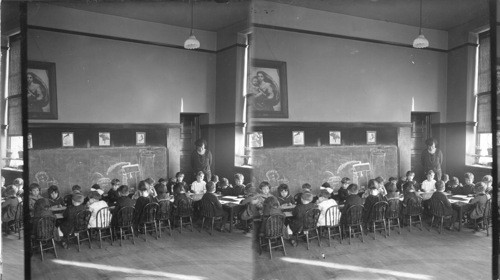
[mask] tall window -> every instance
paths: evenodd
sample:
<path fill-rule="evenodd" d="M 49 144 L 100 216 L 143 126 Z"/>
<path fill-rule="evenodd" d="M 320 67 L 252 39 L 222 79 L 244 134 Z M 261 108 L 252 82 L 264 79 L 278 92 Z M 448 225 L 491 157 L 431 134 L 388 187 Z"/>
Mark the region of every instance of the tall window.
<path fill-rule="evenodd" d="M 479 43 L 477 59 L 477 87 L 475 92 L 476 98 L 477 125 L 476 130 L 476 147 L 475 151 L 477 164 L 491 165 L 492 161 L 492 146 L 491 101 L 491 91 L 490 52 L 490 40 L 489 31 L 479 33 Z"/>

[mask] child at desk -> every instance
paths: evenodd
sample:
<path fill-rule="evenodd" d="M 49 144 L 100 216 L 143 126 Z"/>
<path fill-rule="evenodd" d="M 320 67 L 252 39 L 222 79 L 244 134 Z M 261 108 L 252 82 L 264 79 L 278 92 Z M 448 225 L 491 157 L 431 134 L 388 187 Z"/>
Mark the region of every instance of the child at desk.
<path fill-rule="evenodd" d="M 393 199 L 399 199 L 400 194 L 398 191 L 396 184 L 393 181 L 391 184 L 390 182 L 386 188 L 387 192 L 387 194 L 385 197 L 386 200 Z"/>
<path fill-rule="evenodd" d="M 209 181 L 206 186 L 207 191 L 203 196 L 201 199 L 202 206 L 205 203 L 209 205 L 212 204 L 214 208 L 214 215 L 218 217 L 222 217 L 221 224 L 221 231 L 224 231 L 224 228 L 226 223 L 228 219 L 228 214 L 227 212 L 223 210 L 222 206 L 219 200 L 215 194 L 215 184 L 211 181 Z"/>
<path fill-rule="evenodd" d="M 333 223 L 339 223 L 338 219 L 340 215 L 338 208 L 332 214 L 332 218 L 337 218 L 337 220 L 335 221 L 327 221 L 326 218 L 326 212 L 330 207 L 338 205 L 337 204 L 337 203 L 333 198 L 332 200 L 331 195 L 326 189 L 322 189 L 324 190 L 321 190 L 318 198 L 317 205 L 318 208 L 321 212 L 318 220 L 317 227 L 321 227 L 329 225 L 333 225 Z"/>
<path fill-rule="evenodd" d="M 156 188 L 156 190 L 158 195 L 154 198 L 155 200 L 155 202 L 160 203 L 161 201 L 165 201 L 165 200 L 169 201 L 170 199 L 170 195 L 168 194 L 167 187 L 164 185 L 159 184 L 161 185 Z"/>
<path fill-rule="evenodd" d="M 292 219 L 289 225 L 292 233 L 296 234 L 302 229 L 304 222 L 306 218 L 306 214 L 308 210 L 317 208 L 317 205 L 314 203 L 312 203 L 313 199 L 313 194 L 306 192 L 301 195 L 301 204 L 295 207 L 292 212 Z M 291 244 L 295 247 L 297 246 L 297 241 L 291 237 L 290 239 Z"/>
<path fill-rule="evenodd" d="M 148 187 L 146 182 L 144 181 L 140 181 L 138 185 L 138 191 L 140 196 L 138 198 L 135 203 L 134 216 L 133 218 L 134 222 L 134 229 L 138 229 L 139 224 L 142 214 L 144 207 L 149 203 L 153 202 L 153 197 L 150 195 Z"/>
<path fill-rule="evenodd" d="M 377 187 L 377 183 L 372 179 L 370 179 L 368 183 L 368 191 L 366 191 L 370 194 L 368 196 L 365 200 L 363 207 L 364 207 L 363 212 L 363 219 L 365 223 L 367 223 L 371 213 L 373 205 L 376 203 L 384 200 L 382 195 Z"/>
<path fill-rule="evenodd" d="M 450 193 L 453 195 L 460 195 L 462 192 L 462 187 L 457 177 L 452 177 L 452 178 L 445 187 L 445 191 Z"/>
<path fill-rule="evenodd" d="M 176 183 L 180 183 L 183 182 L 184 176 L 185 176 L 184 173 L 180 172 L 177 172 L 175 175 L 175 177 L 169 179 L 167 185 L 167 192 L 172 195 L 174 194 L 173 187 L 174 187 Z"/>
<path fill-rule="evenodd" d="M 426 180 L 423 181 L 421 185 L 421 191 L 426 192 L 430 192 L 435 191 L 435 187 L 436 181 L 434 180 L 435 174 L 433 170 L 429 170 L 426 174 Z"/>
<path fill-rule="evenodd" d="M 46 217 L 51 217 L 56 218 L 54 214 L 49 209 L 51 206 L 49 200 L 45 198 L 40 198 L 42 199 L 37 200 L 34 206 L 35 212 L 34 211 L 34 216 L 31 220 L 32 230 L 32 234 L 36 234 L 37 228 L 38 223 L 41 218 Z"/>
<path fill-rule="evenodd" d="M 223 196 L 232 196 L 235 194 L 232 187 L 229 183 L 228 179 L 226 178 L 222 178 L 218 187 L 216 187 L 216 192 L 220 193 Z"/>
<path fill-rule="evenodd" d="M 235 184 L 233 187 L 233 192 L 235 196 L 244 195 L 245 186 L 244 183 L 244 177 L 242 174 L 238 173 L 237 172 L 234 176 L 234 180 Z"/>
<path fill-rule="evenodd" d="M 475 220 L 481 218 L 483 218 L 484 213 L 486 209 L 486 205 L 489 198 L 488 197 L 485 192 L 486 190 L 486 184 L 483 182 L 478 182 L 475 186 L 475 192 L 476 190 L 475 198 L 471 199 L 469 203 L 470 207 L 467 212 L 469 213 L 469 216 L 471 220 Z M 477 227 L 476 230 L 478 230 Z"/>
<path fill-rule="evenodd" d="M 278 200 L 279 199 L 274 196 L 270 196 L 264 200 L 263 207 L 262 219 L 262 223 L 260 227 L 259 233 L 260 237 L 265 235 L 266 227 L 266 220 L 272 215 L 284 215 L 280 207 L 280 205 Z"/>
<path fill-rule="evenodd" d="M 206 193 L 206 182 L 202 179 L 204 179 L 204 175 L 203 171 L 198 171 L 196 177 L 196 181 L 194 181 L 191 185 L 191 192 L 195 194 L 202 194 Z"/>
<path fill-rule="evenodd" d="M 406 182 L 403 186 L 403 189 L 407 191 L 404 193 L 404 197 L 401 210 L 402 214 L 407 213 L 407 208 L 410 200 L 414 200 L 415 202 L 419 202 L 419 204 L 421 204 L 422 198 L 418 195 L 415 192 L 416 188 L 413 182 L 409 181 L 410 182 Z"/>
<path fill-rule="evenodd" d="M 72 188 L 72 193 L 65 196 L 64 198 L 64 202 L 67 208 L 68 207 L 71 205 L 73 205 L 72 203 L 72 199 L 74 194 L 81 194 L 81 187 L 78 185 L 73 185 Z"/>
<path fill-rule="evenodd" d="M 295 202 L 293 198 L 290 194 L 289 192 L 289 188 L 287 184 L 286 184 L 283 183 L 278 186 L 278 194 L 277 198 L 280 205 L 293 205 Z"/>
<path fill-rule="evenodd" d="M 491 197 L 492 193 L 492 189 L 493 189 L 492 185 L 493 179 L 491 175 L 486 175 L 482 178 L 482 182 L 486 183 L 485 184 L 485 193 Z"/>
<path fill-rule="evenodd" d="M 302 202 L 302 200 L 301 199 L 303 194 L 307 193 L 312 194 L 311 189 L 312 191 L 312 186 L 308 183 L 304 183 L 302 186 L 302 192 L 295 195 L 294 200 L 295 198 L 296 205 L 300 205 Z M 312 202 L 315 204 L 318 198 L 317 196 L 313 196 L 313 198 Z"/>
<path fill-rule="evenodd" d="M 24 191 L 23 186 L 24 188 L 24 180 L 21 178 L 16 178 L 15 180 L 14 178 L 13 184 L 17 189 L 17 191 L 16 196 L 17 196 L 19 201 L 21 202 Z"/>
<path fill-rule="evenodd" d="M 116 203 L 116 202 L 120 196 L 117 190 L 120 186 L 120 180 L 115 178 L 111 180 L 111 187 L 108 192 L 107 195 L 107 201 L 108 205 L 115 205 Z"/>
<path fill-rule="evenodd" d="M 81 211 L 86 210 L 87 206 L 83 204 L 84 200 L 84 196 L 77 193 L 72 195 L 72 204 L 67 207 L 63 214 L 63 218 L 61 222 L 60 229 L 63 234 L 63 238 L 62 245 L 67 250 L 67 245 L 66 241 L 68 236 L 72 233 L 76 222 L 76 217 L 77 213 Z"/>
<path fill-rule="evenodd" d="M 34 213 L 34 206 L 37 200 L 41 199 L 42 197 L 40 194 L 40 186 L 36 183 L 32 183 L 29 187 L 30 191 L 29 200 L 29 204 L 30 216 L 33 217 Z"/>
<path fill-rule="evenodd" d="M 60 206 L 64 205 L 64 201 L 62 197 L 60 196 L 59 191 L 57 186 L 53 185 L 52 185 L 48 188 L 47 192 L 48 196 L 48 200 L 50 204 L 50 207 L 55 206 Z"/>
<path fill-rule="evenodd" d="M 418 188 L 417 183 L 414 179 L 416 173 L 410 170 L 406 172 L 406 176 L 397 184 L 397 188 L 400 193 L 406 193 L 406 191 L 404 188 L 405 183 L 410 182 L 412 182 L 415 188 Z"/>
<path fill-rule="evenodd" d="M 97 213 L 103 208 L 108 207 L 108 205 L 105 201 L 101 200 L 101 196 L 99 192 L 95 191 L 91 191 L 88 197 L 89 198 L 88 207 L 91 212 L 91 216 L 89 220 L 89 228 L 94 228 L 98 226 L 108 226 L 107 224 L 103 225 L 98 225 L 96 224 L 97 220 Z"/>
<path fill-rule="evenodd" d="M 341 186 L 338 191 L 338 204 L 340 205 L 344 204 L 346 199 L 349 194 L 347 190 L 348 186 L 352 183 L 351 182 L 350 178 L 346 177 L 343 177 L 341 180 Z"/>
<path fill-rule="evenodd" d="M 456 213 L 453 209 L 450 202 L 447 198 L 445 194 L 444 195 L 445 186 L 443 181 L 438 181 L 436 184 L 436 190 L 433 194 L 430 199 L 431 205 L 439 205 L 439 202 L 442 202 L 444 206 L 444 215 L 449 216 L 447 215 L 451 216 L 450 222 L 450 226 L 446 228 L 449 230 L 453 230 L 453 226 L 457 217 Z"/>
<path fill-rule="evenodd" d="M 10 224 L 14 222 L 16 213 L 19 202 L 16 196 L 17 189 L 14 185 L 10 185 L 6 187 L 5 194 L 6 198 L 5 199 L 2 203 L 2 223 L 3 231 L 7 233 L 10 233 L 9 223 Z"/>
<path fill-rule="evenodd" d="M 129 187 L 126 185 L 121 185 L 117 190 L 117 192 L 119 196 L 117 200 L 116 199 L 115 207 L 112 212 L 113 214 L 111 221 L 111 226 L 116 227 L 118 223 L 118 219 L 117 215 L 120 209 L 124 208 L 125 207 L 134 207 L 135 205 L 135 201 L 130 198 L 129 195 Z"/>
<path fill-rule="evenodd" d="M 467 195 L 474 194 L 474 187 L 475 189 L 474 180 L 474 176 L 472 173 L 468 172 L 464 174 L 464 184 L 461 191 L 461 195 Z"/>

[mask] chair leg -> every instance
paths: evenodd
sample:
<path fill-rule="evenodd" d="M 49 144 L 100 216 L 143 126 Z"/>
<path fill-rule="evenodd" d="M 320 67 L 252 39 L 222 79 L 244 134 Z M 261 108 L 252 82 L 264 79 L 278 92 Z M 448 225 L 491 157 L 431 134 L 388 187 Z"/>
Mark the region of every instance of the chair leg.
<path fill-rule="evenodd" d="M 328 235 L 328 239 L 329 247 L 331 247 L 331 242 L 330 231 L 330 227 L 327 227 Z"/>
<path fill-rule="evenodd" d="M 351 231 L 351 226 L 349 226 L 349 246 L 351 243 L 351 234 L 352 236 Z"/>
<path fill-rule="evenodd" d="M 397 217 L 398 227 L 398 234 L 401 234 L 401 230 L 399 217 L 398 219 Z"/>
<path fill-rule="evenodd" d="M 76 236 L 77 240 L 77 249 L 79 253 L 80 251 L 80 238 L 79 237 L 80 233 L 79 232 Z"/>
<path fill-rule="evenodd" d="M 211 223 L 210 235 L 212 235 L 213 231 L 214 223 L 215 218 L 213 217 L 212 216 Z"/>
<path fill-rule="evenodd" d="M 44 261 L 43 252 L 43 246 L 41 241 L 39 241 L 39 243 L 41 255 L 42 263 Z"/>
<path fill-rule="evenodd" d="M 54 251 L 55 257 L 58 258 L 55 244 L 53 237 L 52 239 L 51 239 Z"/>
<path fill-rule="evenodd" d="M 109 227 L 110 236 L 111 244 L 112 246 L 113 244 L 113 231 L 111 227 Z"/>
<path fill-rule="evenodd" d="M 280 237 L 283 249 L 284 256 L 286 256 L 286 251 L 284 242 L 283 237 L 282 235 L 281 237 Z"/>
<path fill-rule="evenodd" d="M 262 241 L 262 237 L 259 237 L 259 244 L 258 242 L 259 250 L 259 255 L 263 254 L 262 253 L 262 244 L 263 246 Z"/>
<path fill-rule="evenodd" d="M 409 216 L 409 232 L 411 232 L 412 223 L 411 218 L 411 216 Z"/>
<path fill-rule="evenodd" d="M 189 217 L 191 228 L 192 233 L 193 231 L 193 223 L 192 218 L 190 215 Z"/>
<path fill-rule="evenodd" d="M 182 233 L 183 222 L 183 218 L 181 216 L 180 218 L 180 233 Z"/>
<path fill-rule="evenodd" d="M 130 228 L 132 233 L 132 241 L 135 246 L 135 242 L 134 235 L 135 235 L 133 226 L 131 224 Z"/>
<path fill-rule="evenodd" d="M 384 237 L 387 238 L 387 233 L 386 222 L 384 218 L 383 222 L 384 228 Z"/>
<path fill-rule="evenodd" d="M 342 236 L 343 238 L 342 233 L 342 229 L 339 225 L 338 227 L 339 233 L 340 240 L 339 238 L 340 244 L 342 244 Z"/>
<path fill-rule="evenodd" d="M 102 249 L 102 240 L 101 229 L 98 229 L 99 235 L 99 237 L 100 247 L 98 248 Z"/>
<path fill-rule="evenodd" d="M 420 230 L 423 231 L 423 226 L 422 219 L 421 215 L 418 215 L 420 224 Z"/>
<path fill-rule="evenodd" d="M 430 232 L 433 226 L 434 220 L 434 215 L 432 215 L 430 226 L 429 230 Z"/>
<path fill-rule="evenodd" d="M 147 227 L 145 223 L 144 225 L 144 230 L 145 242 L 147 242 Z"/>
<path fill-rule="evenodd" d="M 271 240 L 269 237 L 268 242 L 269 249 L 270 255 L 271 260 L 272 258 L 272 249 Z"/>
<path fill-rule="evenodd" d="M 359 225 L 361 233 L 361 238 L 363 243 L 364 243 L 363 230 L 363 226 L 361 225 Z"/>
<path fill-rule="evenodd" d="M 91 238 L 91 236 L 89 230 L 86 231 L 89 243 L 89 248 L 92 249 Z"/>
<path fill-rule="evenodd" d="M 201 233 L 201 231 L 202 231 L 204 227 L 205 217 L 202 217 L 202 222 L 201 227 L 199 232 Z"/>
<path fill-rule="evenodd" d="M 388 236 L 390 236 L 391 224 L 391 219 L 389 219 L 391 218 L 387 219 L 388 227 Z"/>
<path fill-rule="evenodd" d="M 310 232 L 306 231 L 306 236 L 307 250 L 309 250 L 309 233 Z"/>
<path fill-rule="evenodd" d="M 376 239 L 376 222 L 373 222 L 373 235 L 374 233 L 373 237 L 375 241 Z"/>
<path fill-rule="evenodd" d="M 317 228 L 316 227 L 316 232 L 318 240 L 318 244 L 320 248 L 321 246 L 321 244 L 319 232 Z"/>

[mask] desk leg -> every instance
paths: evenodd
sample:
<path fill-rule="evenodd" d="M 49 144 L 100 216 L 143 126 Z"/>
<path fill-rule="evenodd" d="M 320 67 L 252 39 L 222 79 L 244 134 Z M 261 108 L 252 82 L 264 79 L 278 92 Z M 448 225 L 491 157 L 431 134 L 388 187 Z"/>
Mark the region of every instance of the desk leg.
<path fill-rule="evenodd" d="M 232 232 L 233 222 L 234 217 L 234 213 L 233 208 L 235 207 L 229 207 L 229 212 L 230 216 L 229 214 L 230 221 L 229 219 L 230 223 L 229 232 Z"/>
<path fill-rule="evenodd" d="M 458 208 L 458 212 L 459 226 L 458 231 L 461 231 L 462 225 L 462 218 L 463 214 L 462 207 L 459 206 Z"/>

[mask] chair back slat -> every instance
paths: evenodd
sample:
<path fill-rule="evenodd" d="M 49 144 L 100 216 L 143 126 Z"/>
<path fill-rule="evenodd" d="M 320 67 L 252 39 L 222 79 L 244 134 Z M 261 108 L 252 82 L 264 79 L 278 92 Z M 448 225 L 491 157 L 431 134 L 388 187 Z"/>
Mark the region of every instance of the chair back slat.
<path fill-rule="evenodd" d="M 15 220 L 20 221 L 24 220 L 23 219 L 23 202 L 19 202 L 17 206 L 15 216 Z"/>
<path fill-rule="evenodd" d="M 434 199 L 430 199 L 430 208 L 432 215 L 439 217 L 441 217 L 445 216 L 444 213 L 444 205 L 442 201 Z"/>
<path fill-rule="evenodd" d="M 215 216 L 215 207 L 213 203 L 211 201 L 205 200 L 201 199 L 203 200 L 200 200 L 201 203 L 200 208 L 200 212 L 201 216 L 208 218 L 211 218 Z"/>
<path fill-rule="evenodd" d="M 274 238 L 278 237 L 283 236 L 283 229 L 285 220 L 285 216 L 280 214 L 276 214 L 269 216 L 265 221 L 264 226 L 265 224 L 265 236 L 268 238 Z"/>
<path fill-rule="evenodd" d="M 96 227 L 99 228 L 106 228 L 110 226 L 111 218 L 111 212 L 109 209 L 109 207 L 103 207 L 97 212 L 96 217 Z"/>
<path fill-rule="evenodd" d="M 388 203 L 386 213 L 386 218 L 390 219 L 393 218 L 397 218 L 399 217 L 400 209 L 400 201 L 397 197 L 396 199 L 390 199 L 386 202 Z"/>
<path fill-rule="evenodd" d="M 413 198 L 408 201 L 406 214 L 409 215 L 413 216 L 420 215 L 422 214 L 422 210 L 421 199 L 415 199 Z"/>
<path fill-rule="evenodd" d="M 38 220 L 36 232 L 36 236 L 35 237 L 37 240 L 44 241 L 52 239 L 54 236 L 54 231 L 55 223 L 56 219 L 53 217 L 43 217 Z"/>
<path fill-rule="evenodd" d="M 192 206 L 190 200 L 180 200 L 178 206 L 178 216 L 184 217 L 185 216 L 191 216 L 192 214 Z"/>
<path fill-rule="evenodd" d="M 91 215 L 91 211 L 87 210 L 81 210 L 83 211 L 79 211 L 76 215 L 76 220 L 74 230 L 76 232 L 83 231 L 88 229 L 89 222 Z"/>
<path fill-rule="evenodd" d="M 346 215 L 346 222 L 348 226 L 352 226 L 359 225 L 363 223 L 363 211 L 364 207 L 361 205 L 351 205 L 348 210 L 347 208 Z"/>
<path fill-rule="evenodd" d="M 134 212 L 135 208 L 132 206 L 128 206 L 120 209 L 117 214 L 117 225 L 120 227 L 127 227 L 132 225 L 133 223 Z"/>
<path fill-rule="evenodd" d="M 158 220 L 166 220 L 170 218 L 171 207 L 170 202 L 169 200 L 163 200 L 158 203 L 159 207 L 157 216 Z"/>
<path fill-rule="evenodd" d="M 486 203 L 485 208 L 483 215 L 483 219 L 485 220 L 487 219 L 491 219 L 492 215 L 491 213 L 492 209 L 491 204 L 491 199 L 492 198 L 488 199 Z"/>
<path fill-rule="evenodd" d="M 325 213 L 325 226 L 335 226 L 339 225 L 341 213 L 338 208 L 338 205 L 335 205 L 328 208 Z"/>
<path fill-rule="evenodd" d="M 385 219 L 385 215 L 388 204 L 387 202 L 383 201 L 379 201 L 372 206 L 369 216 L 369 221 L 381 221 Z"/>
<path fill-rule="evenodd" d="M 313 229 L 317 227 L 317 225 L 321 211 L 322 210 L 316 209 L 318 208 L 314 208 L 306 211 L 305 216 L 303 227 L 304 230 Z"/>
<path fill-rule="evenodd" d="M 159 206 L 157 203 L 153 202 L 150 203 L 146 204 L 143 209 L 141 217 L 141 222 L 144 223 L 152 223 L 156 220 L 156 216 L 159 208 Z"/>

